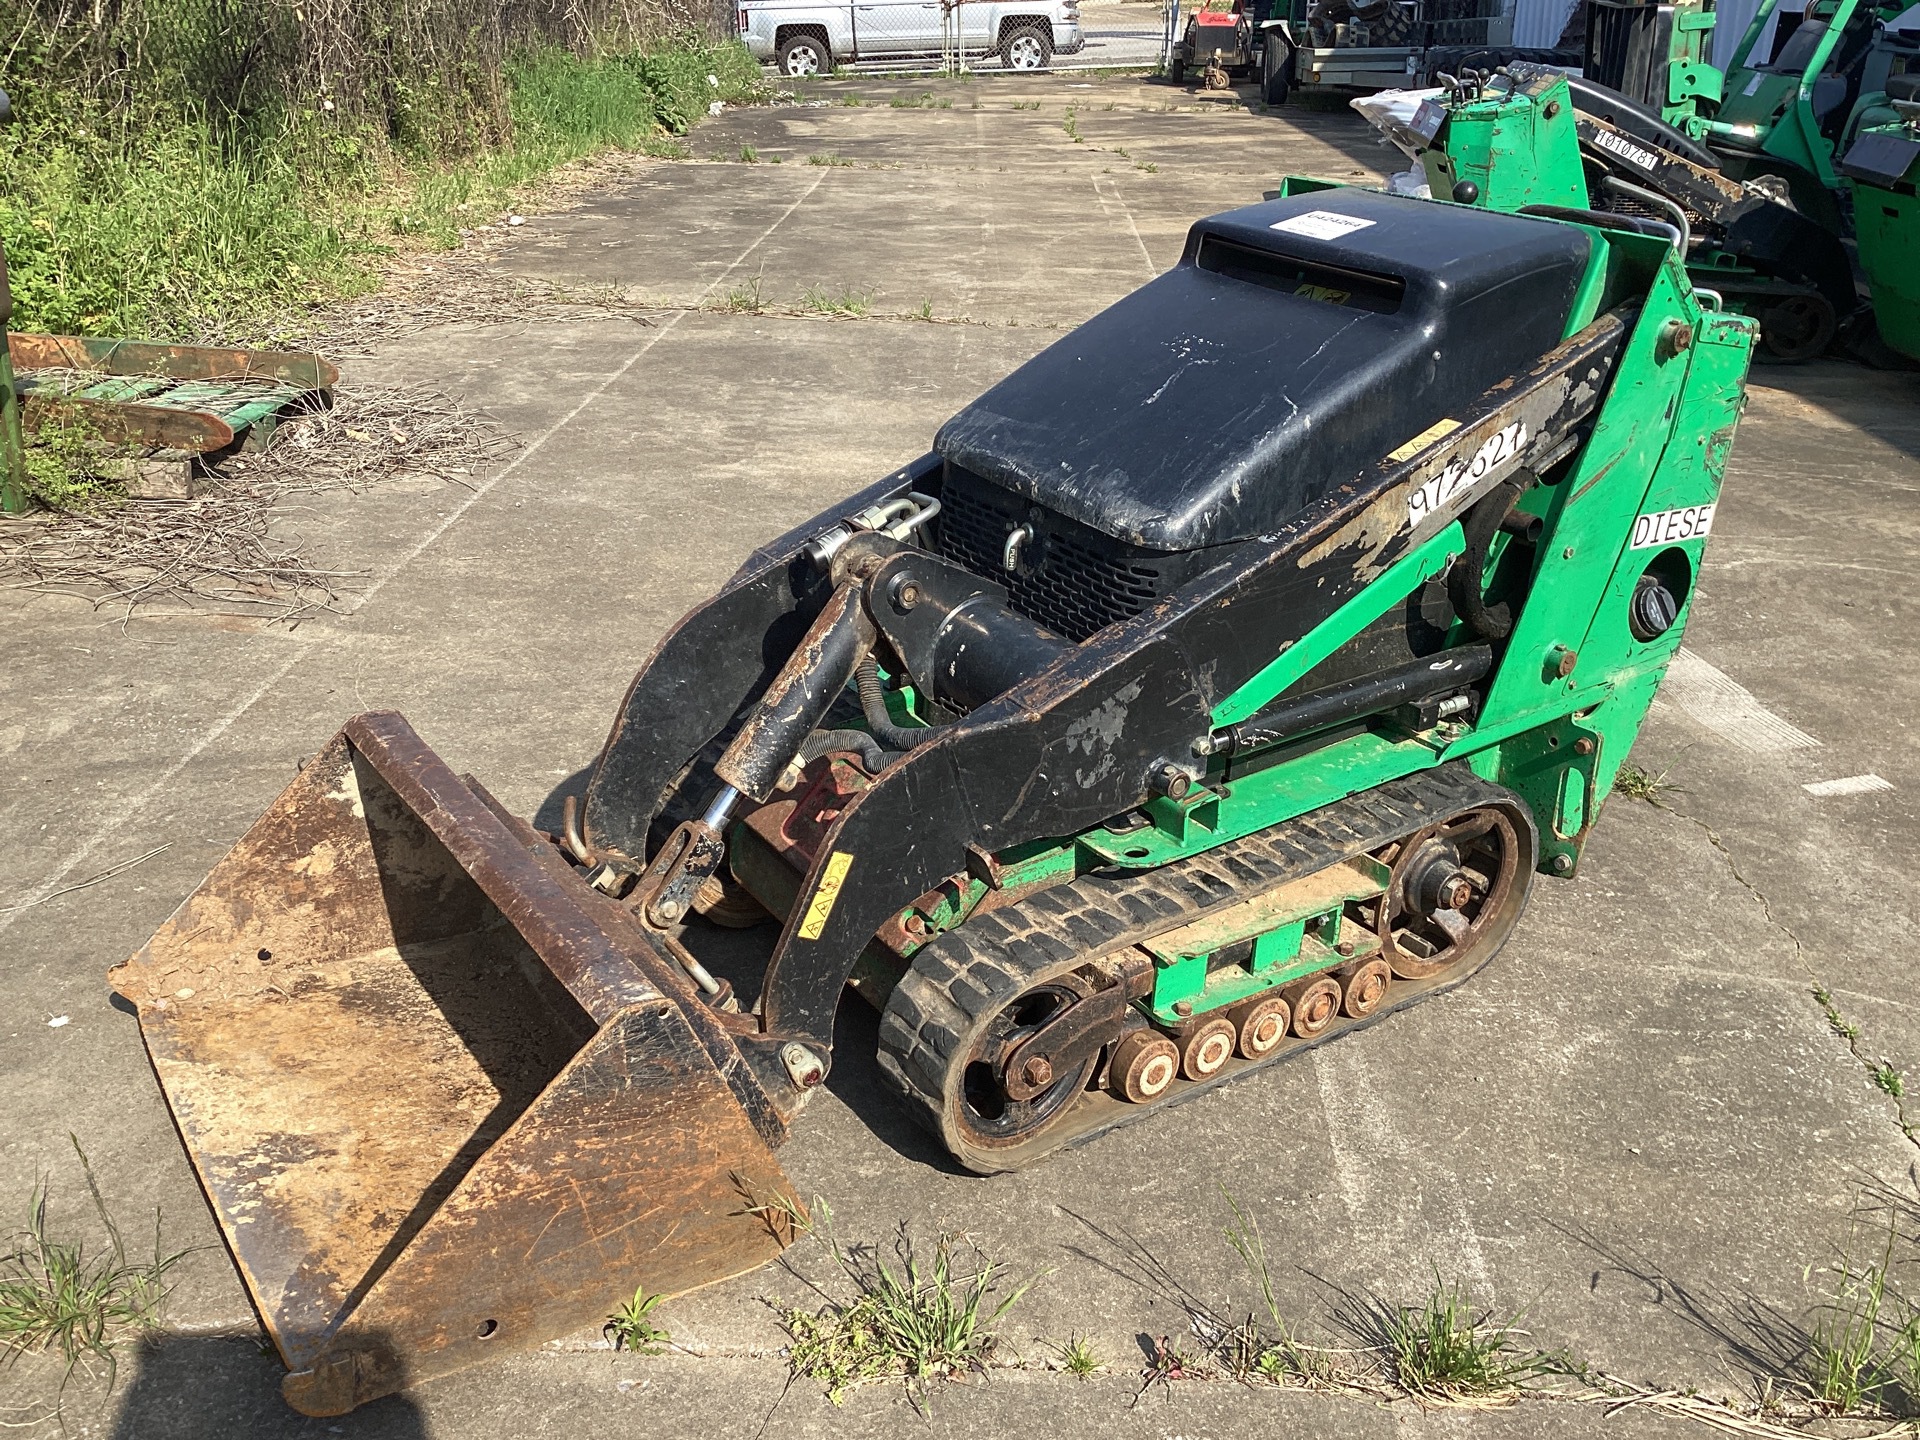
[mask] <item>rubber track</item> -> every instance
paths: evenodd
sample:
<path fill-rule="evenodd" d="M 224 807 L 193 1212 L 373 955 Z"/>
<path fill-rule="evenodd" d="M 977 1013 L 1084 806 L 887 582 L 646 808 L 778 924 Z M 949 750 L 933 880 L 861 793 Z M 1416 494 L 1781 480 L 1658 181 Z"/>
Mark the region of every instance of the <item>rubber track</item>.
<path fill-rule="evenodd" d="M 882 1013 L 878 1062 L 918 1123 L 943 1139 L 942 1091 L 953 1063 L 981 1025 L 1005 1002 L 1065 963 L 1091 961 L 1353 856 L 1376 849 L 1465 808 L 1501 801 L 1526 809 L 1512 793 L 1454 763 L 1386 784 L 1212 850 L 1156 869 L 1088 875 L 967 921 L 919 950 Z M 1007 1153 L 1002 1169 L 1015 1167 L 1191 1097 L 1261 1065 L 1272 1064 L 1464 981 L 1479 966 L 1455 967 L 1425 982 L 1393 981 L 1388 1004 L 1362 1021 L 1342 1020 L 1312 1042 L 1292 1041 L 1263 1061 L 1235 1061 L 1206 1083 L 1177 1080 L 1166 1098 L 1138 1106 L 1090 1090 L 1076 1102 L 1076 1112 L 1104 1098 L 1109 1103 L 1080 1126 L 1062 1123 L 1059 1140 L 1027 1157 L 1023 1150 Z"/>

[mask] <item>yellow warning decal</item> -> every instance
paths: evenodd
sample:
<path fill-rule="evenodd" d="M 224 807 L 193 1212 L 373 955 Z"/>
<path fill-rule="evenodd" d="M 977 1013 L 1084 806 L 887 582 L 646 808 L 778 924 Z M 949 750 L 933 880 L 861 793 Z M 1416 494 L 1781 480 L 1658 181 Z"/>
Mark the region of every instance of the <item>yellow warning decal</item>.
<path fill-rule="evenodd" d="M 1460 428 L 1461 422 L 1451 419 L 1442 419 L 1393 451 L 1387 457 L 1390 462 L 1400 462 L 1410 458 L 1433 443 Z"/>
<path fill-rule="evenodd" d="M 835 851 L 830 857 L 809 905 L 798 935 L 803 940 L 814 941 L 820 938 L 843 885 L 854 858 L 851 853 Z"/>

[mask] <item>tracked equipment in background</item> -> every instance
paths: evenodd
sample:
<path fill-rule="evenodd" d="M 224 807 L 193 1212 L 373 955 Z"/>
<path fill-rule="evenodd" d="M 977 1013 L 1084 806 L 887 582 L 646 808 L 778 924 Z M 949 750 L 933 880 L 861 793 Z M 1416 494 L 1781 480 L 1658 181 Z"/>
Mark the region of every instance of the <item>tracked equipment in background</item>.
<path fill-rule="evenodd" d="M 764 547 L 660 641 L 622 700 L 583 795 L 554 834 L 538 833 L 442 762 L 396 714 L 353 718 L 112 983 L 134 1006 L 163 1091 L 302 1411 L 321 1415 L 601 1319 L 636 1286 L 671 1293 L 766 1262 L 789 1240 L 796 1201 L 774 1153 L 843 1052 L 835 1015 L 849 986 L 879 1008 L 878 1068 L 905 1107 L 973 1171 L 1013 1170 L 1131 1121 L 1178 1145 L 1164 1110 L 1466 982 L 1516 929 L 1536 876 L 1570 877 L 1687 621 L 1743 396 L 1752 322 L 1702 305 L 1670 238 L 1596 212 L 1529 217 L 1322 185 L 1300 193 L 1197 222 L 1178 265 L 1043 351 L 946 423 L 929 453 Z M 746 924 L 770 915 L 762 961 L 721 977 L 699 958 L 709 923 Z"/>
<path fill-rule="evenodd" d="M 1367 112 L 1423 170 L 1432 194 L 1484 209 L 1507 211 L 1602 211 L 1669 235 L 1682 249 L 1695 285 L 1758 320 L 1762 356 L 1779 361 L 1801 361 L 1822 353 L 1859 303 L 1847 254 L 1835 235 L 1795 209 L 1776 185 L 1731 180 L 1718 169 L 1714 154 L 1648 109 L 1600 85 L 1541 66 L 1517 62 L 1490 75 L 1459 77 L 1424 100 L 1405 123 L 1379 119 L 1391 112 L 1376 102 Z"/>

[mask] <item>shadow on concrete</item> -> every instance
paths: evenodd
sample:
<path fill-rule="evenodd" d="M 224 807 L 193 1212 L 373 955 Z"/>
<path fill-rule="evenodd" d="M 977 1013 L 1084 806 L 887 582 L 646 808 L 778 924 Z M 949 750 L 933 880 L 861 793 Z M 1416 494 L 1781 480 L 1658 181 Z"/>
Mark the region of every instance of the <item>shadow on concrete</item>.
<path fill-rule="evenodd" d="M 1798 366 L 1754 366 L 1748 379 L 1751 387 L 1782 392 L 1827 412 L 1837 420 L 1914 459 L 1920 459 L 1920 371 L 1879 370 L 1841 359 L 1821 358 Z M 1823 447 L 1833 444 L 1832 437 L 1816 429 L 1812 436 L 1798 439 L 1808 464 L 1818 466 Z"/>
<path fill-rule="evenodd" d="M 1060 1211 L 1082 1227 L 1097 1244 L 1093 1246 L 1068 1245 L 1069 1253 L 1151 1295 L 1159 1297 L 1185 1312 L 1191 1320 L 1211 1325 L 1221 1323 L 1218 1309 L 1194 1293 L 1168 1266 L 1156 1249 L 1128 1230 L 1110 1229 L 1068 1206 L 1062 1205 Z M 1147 1354 L 1150 1361 L 1154 1353 L 1149 1343 Z"/>
<path fill-rule="evenodd" d="M 246 1335 L 192 1336 L 168 1335 L 142 1346 L 121 1369 L 121 1388 L 109 1403 L 114 1416 L 110 1434 L 117 1440 L 199 1440 L 210 1435 L 300 1439 L 348 1433 L 360 1440 L 425 1440 L 428 1430 L 419 1406 L 406 1395 L 388 1396 L 355 1410 L 349 1418 L 317 1419 L 299 1414 L 286 1404 L 279 1389 L 284 1367 L 258 1337 Z"/>
<path fill-rule="evenodd" d="M 1752 1384 L 1755 1399 L 1777 1392 L 1780 1382 L 1804 1373 L 1814 1340 L 1804 1322 L 1744 1292 L 1702 1290 L 1674 1277 L 1656 1262 L 1621 1245 L 1604 1240 L 1583 1227 L 1549 1219 L 1547 1224 L 1603 1262 L 1592 1274 L 1588 1287 L 1596 1290 L 1605 1274 L 1627 1277 L 1645 1287 L 1649 1301 L 1677 1315 L 1724 1349 Z"/>

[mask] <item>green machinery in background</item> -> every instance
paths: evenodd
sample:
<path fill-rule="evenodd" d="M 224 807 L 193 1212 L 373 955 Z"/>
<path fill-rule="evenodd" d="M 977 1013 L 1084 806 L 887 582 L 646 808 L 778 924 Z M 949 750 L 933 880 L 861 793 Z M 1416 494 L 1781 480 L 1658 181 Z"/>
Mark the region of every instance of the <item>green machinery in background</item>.
<path fill-rule="evenodd" d="M 1441 96 L 1423 102 L 1409 124 L 1383 124 L 1389 136 L 1422 165 L 1431 194 L 1494 211 L 1522 212 L 1538 208 L 1606 212 L 1667 230 L 1684 255 L 1692 282 L 1727 306 L 1759 320 L 1762 355 L 1775 360 L 1805 360 L 1827 348 L 1838 322 L 1857 305 L 1851 268 L 1838 238 L 1782 201 L 1772 190 L 1726 178 L 1701 148 L 1676 135 L 1671 149 L 1658 143 L 1665 128 L 1642 109 L 1605 90 L 1544 67 L 1516 63 L 1486 81 L 1460 81 Z"/>
<path fill-rule="evenodd" d="M 1842 161 L 1841 170 L 1852 186 L 1855 229 L 1860 263 L 1869 280 L 1880 338 L 1887 346 L 1910 359 L 1920 361 L 1920 198 L 1916 198 L 1916 185 L 1920 183 L 1920 72 L 1895 75 L 1886 80 L 1886 116 L 1869 115 Z"/>
<path fill-rule="evenodd" d="M 1713 0 L 1673 0 L 1669 3 L 1649 3 L 1645 0 L 1587 0 L 1581 11 L 1585 29 L 1581 50 L 1583 75 L 1642 105 L 1666 124 L 1697 140 L 1705 134 L 1707 113 L 1722 99 L 1724 76 L 1711 62 L 1716 20 Z"/>
<path fill-rule="evenodd" d="M 1837 232 L 1845 227 L 1839 201 L 1844 185 L 1837 162 L 1865 112 L 1884 101 L 1886 80 L 1905 65 L 1898 46 L 1880 43 L 1890 23 L 1900 19 L 1904 4 L 1876 5 L 1867 0 L 1811 0 L 1797 20 L 1783 10 L 1782 0 L 1768 0 L 1754 16 L 1735 51 L 1718 104 L 1705 108 L 1704 140 L 1720 157 L 1725 173 L 1738 180 L 1773 174 L 1784 180 L 1797 207 Z M 1763 59 L 1757 51 L 1772 18 L 1773 55 Z"/>

